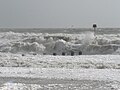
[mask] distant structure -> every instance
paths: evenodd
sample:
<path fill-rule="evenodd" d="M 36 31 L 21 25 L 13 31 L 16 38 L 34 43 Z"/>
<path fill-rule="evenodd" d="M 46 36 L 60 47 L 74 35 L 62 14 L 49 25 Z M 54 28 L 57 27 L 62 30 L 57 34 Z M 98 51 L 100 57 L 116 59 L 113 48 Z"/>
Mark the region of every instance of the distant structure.
<path fill-rule="evenodd" d="M 95 24 L 93 24 L 94 34 L 95 37 L 96 33 L 97 25 Z"/>
<path fill-rule="evenodd" d="M 98 44 L 96 33 L 97 29 L 97 25 L 95 24 L 93 24 L 94 34 L 95 40 L 95 44 Z"/>

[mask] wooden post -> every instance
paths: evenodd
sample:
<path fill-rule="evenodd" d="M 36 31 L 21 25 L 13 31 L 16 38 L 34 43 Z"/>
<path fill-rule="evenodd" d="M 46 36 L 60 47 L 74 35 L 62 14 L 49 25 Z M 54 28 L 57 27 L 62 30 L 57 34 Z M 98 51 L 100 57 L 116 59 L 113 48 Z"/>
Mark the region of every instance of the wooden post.
<path fill-rule="evenodd" d="M 71 56 L 74 56 L 74 51 L 71 51 Z"/>
<path fill-rule="evenodd" d="M 52 54 L 55 56 L 58 54 L 54 53 Z"/>
<path fill-rule="evenodd" d="M 62 52 L 62 55 L 65 56 L 65 52 Z"/>
<path fill-rule="evenodd" d="M 82 51 L 79 51 L 79 55 L 82 55 Z"/>

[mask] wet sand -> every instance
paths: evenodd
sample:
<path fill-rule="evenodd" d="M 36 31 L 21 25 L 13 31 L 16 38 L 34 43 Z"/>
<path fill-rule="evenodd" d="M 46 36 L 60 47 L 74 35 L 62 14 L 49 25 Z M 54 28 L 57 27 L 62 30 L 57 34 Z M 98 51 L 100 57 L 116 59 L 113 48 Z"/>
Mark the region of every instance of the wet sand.
<path fill-rule="evenodd" d="M 70 90 L 74 90 L 74 88 L 77 88 L 79 90 L 115 90 L 115 88 L 113 86 L 114 84 L 118 86 L 120 85 L 120 84 L 118 81 L 117 83 L 112 81 L 107 81 L 91 80 L 71 80 L 63 79 L 65 80 L 59 79 L 50 79 L 34 78 L 25 78 L 17 77 L 19 78 L 9 77 L 0 77 L 0 87 L 4 86 L 3 85 L 3 84 L 8 83 L 21 83 L 26 85 L 35 84 L 39 85 L 44 88 L 41 90 L 47 90 L 49 89 L 46 89 L 52 86 L 48 86 L 51 85 L 55 85 L 53 86 L 52 87 L 53 88 L 49 90 L 53 90 L 58 90 L 56 89 L 62 90 L 66 90 L 66 89 Z M 46 86 L 48 87 L 46 88 L 45 86 Z M 69 88 L 71 89 L 68 89 Z"/>
<path fill-rule="evenodd" d="M 95 83 L 100 83 L 98 82 L 103 83 L 106 81 L 91 80 L 76 80 L 70 79 L 72 80 L 64 79 L 65 80 L 61 79 L 49 79 L 35 78 L 28 78 L 16 77 L 18 78 L 12 77 L 0 77 L 0 84 L 7 83 L 5 82 L 18 83 L 32 84 L 77 84 L 86 83 L 90 83 L 94 82 Z"/>

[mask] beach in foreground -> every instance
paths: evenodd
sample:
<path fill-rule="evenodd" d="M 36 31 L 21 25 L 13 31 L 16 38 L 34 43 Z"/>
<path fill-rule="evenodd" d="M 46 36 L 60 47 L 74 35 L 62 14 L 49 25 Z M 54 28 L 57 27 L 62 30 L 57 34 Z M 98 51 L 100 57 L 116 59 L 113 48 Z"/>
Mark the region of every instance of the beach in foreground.
<path fill-rule="evenodd" d="M 104 69 L 100 70 L 96 69 L 55 69 L 41 68 L 43 69 L 37 68 L 26 68 L 22 67 L 17 68 L 11 67 L 10 68 L 4 67 L 2 68 L 1 66 L 0 71 L 0 90 L 30 90 L 28 89 L 37 90 L 37 89 L 44 90 L 119 90 L 120 86 L 120 70 L 110 69 Z"/>
<path fill-rule="evenodd" d="M 0 77 L 0 90 L 119 90 L 120 84 L 119 82 L 110 81 L 106 81 L 92 80 L 65 80 L 51 79 L 47 79 L 33 78 L 35 79 L 29 78 L 22 78 L 18 77 L 20 78 L 8 77 Z"/>

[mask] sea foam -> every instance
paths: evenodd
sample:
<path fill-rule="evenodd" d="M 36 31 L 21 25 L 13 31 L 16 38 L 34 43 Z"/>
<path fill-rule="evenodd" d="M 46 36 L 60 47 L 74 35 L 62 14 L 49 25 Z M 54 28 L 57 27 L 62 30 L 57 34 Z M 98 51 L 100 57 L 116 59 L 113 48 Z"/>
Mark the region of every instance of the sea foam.
<path fill-rule="evenodd" d="M 120 44 L 120 35 L 118 34 L 110 34 L 96 35 L 95 36 L 93 32 L 89 32 L 78 34 L 66 34 L 60 33 L 56 34 L 40 33 L 24 33 L 6 32 L 1 32 L 0 35 L 0 52 L 18 53 L 32 53 L 41 54 L 45 53 L 46 54 L 51 55 L 54 53 L 58 54 L 56 55 L 60 55 L 64 52 L 67 55 L 71 55 L 71 52 L 74 52 L 77 56 L 80 51 L 85 55 L 89 55 L 102 54 L 100 55 L 109 54 L 120 54 L 120 48 L 119 50 Z"/>

